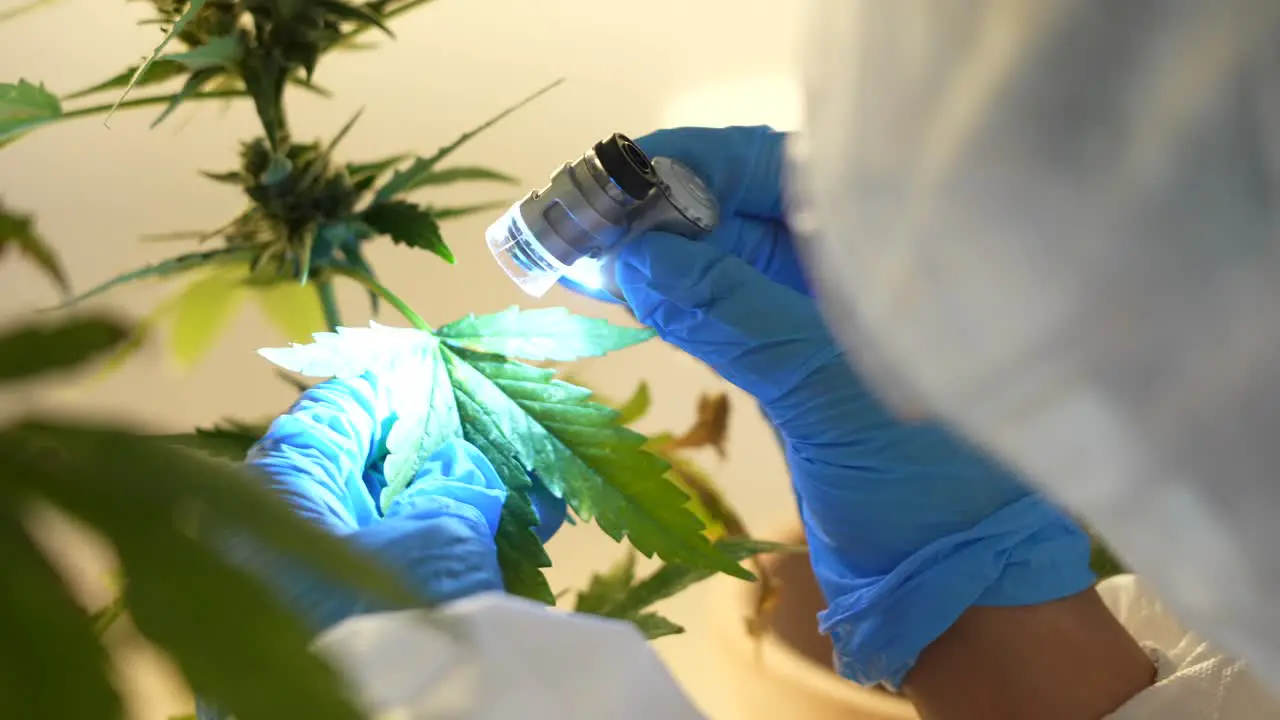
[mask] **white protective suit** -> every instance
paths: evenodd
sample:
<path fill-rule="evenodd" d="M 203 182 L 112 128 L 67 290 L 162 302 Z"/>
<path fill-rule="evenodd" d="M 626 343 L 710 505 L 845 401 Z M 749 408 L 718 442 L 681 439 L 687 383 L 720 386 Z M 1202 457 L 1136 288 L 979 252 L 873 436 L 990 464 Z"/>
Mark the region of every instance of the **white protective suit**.
<path fill-rule="evenodd" d="M 519 598 L 490 593 L 453 603 L 427 620 L 426 610 L 353 617 L 329 630 L 316 641 L 318 651 L 332 660 L 357 690 L 371 717 L 401 720 L 510 720 L 697 720 L 706 717 L 684 695 L 642 635 L 629 623 L 555 611 Z M 1243 666 L 1189 633 L 1129 574 L 1105 580 L 1098 589 L 1111 610 L 1150 653 L 1158 666 L 1157 682 L 1110 716 L 1110 720 L 1248 720 L 1280 717 L 1280 706 Z M 767 712 L 749 717 L 725 717 L 712 720 L 774 720 Z M 717 680 L 729 684 L 743 679 L 727 677 Z"/>
<path fill-rule="evenodd" d="M 941 415 L 1014 465 L 1101 531 L 1188 624 L 1252 663 L 1257 676 L 1280 688 L 1280 278 L 1280 0 L 818 0 L 808 50 L 806 132 L 795 145 L 793 213 L 831 325 L 890 401 L 908 413 Z M 351 619 L 320 638 L 317 646 L 346 669 L 378 718 L 672 719 L 701 718 L 638 635 L 626 625 L 549 611 L 512 598 L 489 596 L 459 602 L 443 611 L 455 631 L 445 634 L 405 613 Z M 1159 663 L 1159 680 L 1112 717 L 1166 720 L 1280 717 L 1280 708 L 1248 671 L 1185 630 L 1129 576 L 1102 585 L 1108 604 Z M 497 691 L 482 678 L 502 677 Z"/>
<path fill-rule="evenodd" d="M 793 209 L 828 322 L 888 401 L 908 413 L 944 417 L 1093 525 L 1189 626 L 1248 662 L 1272 689 L 1280 688 L 1280 203 L 1280 1 L 1268 0 L 820 0 L 811 19 L 805 135 L 793 144 Z"/>

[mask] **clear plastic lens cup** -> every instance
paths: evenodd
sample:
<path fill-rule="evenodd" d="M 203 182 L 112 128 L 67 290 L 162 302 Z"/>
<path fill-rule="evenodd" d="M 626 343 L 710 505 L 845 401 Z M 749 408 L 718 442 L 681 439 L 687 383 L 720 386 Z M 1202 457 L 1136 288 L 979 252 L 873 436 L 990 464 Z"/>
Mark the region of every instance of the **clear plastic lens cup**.
<path fill-rule="evenodd" d="M 518 201 L 502 216 L 491 225 L 486 232 L 486 243 L 498 264 L 521 289 L 532 297 L 543 297 L 569 269 L 545 251 L 530 231 L 520 212 L 520 205 Z"/>

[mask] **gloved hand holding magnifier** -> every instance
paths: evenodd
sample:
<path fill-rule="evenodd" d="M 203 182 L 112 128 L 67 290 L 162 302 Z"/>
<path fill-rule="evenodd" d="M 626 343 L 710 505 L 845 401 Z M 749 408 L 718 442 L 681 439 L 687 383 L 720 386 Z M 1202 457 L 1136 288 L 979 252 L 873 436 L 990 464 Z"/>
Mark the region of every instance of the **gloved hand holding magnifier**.
<path fill-rule="evenodd" d="M 576 161 L 557 169 L 546 187 L 531 192 L 491 225 L 485 236 L 488 246 L 501 267 L 524 292 L 540 298 L 563 277 L 599 298 L 602 292 L 620 301 L 624 299 L 614 280 L 613 260 L 622 246 L 643 233 L 657 230 L 695 239 L 714 229 L 720 214 L 716 200 L 702 180 L 686 166 L 670 157 L 649 157 L 629 137 L 618 134 L 600 142 Z"/>

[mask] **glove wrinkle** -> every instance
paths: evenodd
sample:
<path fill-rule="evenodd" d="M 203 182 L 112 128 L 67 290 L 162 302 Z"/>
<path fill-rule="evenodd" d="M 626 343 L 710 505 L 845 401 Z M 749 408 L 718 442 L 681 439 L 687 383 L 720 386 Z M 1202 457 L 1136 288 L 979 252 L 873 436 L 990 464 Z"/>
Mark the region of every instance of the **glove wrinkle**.
<path fill-rule="evenodd" d="M 247 465 L 261 473 L 264 484 L 301 516 L 332 533 L 343 537 L 397 574 L 432 602 L 447 602 L 481 592 L 504 589 L 495 541 L 507 490 L 486 456 L 460 437 L 446 440 L 424 461 L 413 482 L 392 503 L 385 518 L 379 513 L 377 499 L 386 484 L 381 471 L 381 449 L 393 418 L 386 388 L 369 374 L 356 378 L 326 381 L 304 392 L 289 413 L 277 419 L 248 455 Z M 225 543 L 234 559 L 265 579 L 317 632 L 372 607 L 367 600 L 284 557 L 265 552 L 250 538 L 235 537 Z M 538 529 L 549 538 L 563 518 L 563 502 L 542 496 L 538 502 L 548 521 Z"/>
<path fill-rule="evenodd" d="M 832 635 L 842 674 L 861 683 L 899 682 L 920 652 L 975 603 L 1033 604 L 1055 600 L 1090 586 L 1089 538 L 1061 512 L 1031 491 L 1018 476 L 939 424 L 903 422 L 885 407 L 858 374 L 826 326 L 799 264 L 791 234 L 781 217 L 784 203 L 781 181 L 786 136 L 762 128 L 684 129 L 658 132 L 637 142 L 647 152 L 683 161 L 706 180 L 721 203 L 722 219 L 716 230 L 698 242 L 660 232 L 647 233 L 622 248 L 617 266 L 617 282 L 634 314 L 667 341 L 709 365 L 725 379 L 755 397 L 781 441 L 810 545 L 810 560 L 830 607 L 822 616 L 823 629 Z"/>
<path fill-rule="evenodd" d="M 1013 599 L 1001 583 L 1006 573 L 1015 574 L 1029 565 L 1040 564 L 1030 578 L 1037 602 L 1047 602 L 1079 593 L 1093 585 L 1094 576 L 1085 563 L 1040 562 L 1036 557 L 1050 554 L 1046 539 L 1068 554 L 1088 553 L 1088 538 L 1046 501 L 1036 496 L 1029 496 L 997 511 L 970 529 L 935 540 L 896 565 L 888 574 L 878 577 L 844 578 L 837 568 L 826 572 L 820 581 L 829 595 L 829 608 L 819 614 L 820 632 L 830 634 L 836 648 L 838 668 L 843 675 L 864 685 L 884 681 L 897 689 L 922 650 L 942 633 L 972 604 L 1028 604 Z M 936 603 L 939 597 L 947 599 L 944 605 Z"/>

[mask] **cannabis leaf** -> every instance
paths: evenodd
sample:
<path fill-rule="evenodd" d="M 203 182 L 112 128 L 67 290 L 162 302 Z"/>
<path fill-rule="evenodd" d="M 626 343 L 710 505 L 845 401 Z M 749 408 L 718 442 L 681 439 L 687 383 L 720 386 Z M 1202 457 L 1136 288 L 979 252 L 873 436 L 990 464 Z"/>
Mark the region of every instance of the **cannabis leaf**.
<path fill-rule="evenodd" d="M 433 156 L 416 158 L 407 169 L 395 172 L 390 180 L 376 192 L 375 203 L 385 202 L 400 194 L 433 182 L 430 178 L 434 175 L 436 166 L 469 140 L 561 84 L 564 80 L 557 80 L 515 104 L 505 109 L 480 125 L 464 133 L 453 142 L 441 148 Z M 498 177 L 489 179 L 504 179 L 508 176 L 495 173 Z"/>
<path fill-rule="evenodd" d="M 232 34 L 213 38 L 201 45 L 184 52 L 171 54 L 158 59 L 157 63 L 165 61 L 179 63 L 189 69 L 195 71 L 210 69 L 230 69 L 243 58 L 244 47 L 240 36 Z"/>
<path fill-rule="evenodd" d="M 296 342 L 306 340 L 314 332 L 327 326 L 319 296 L 313 289 L 288 280 L 264 285 L 253 286 L 257 293 L 259 306 L 267 318 L 286 339 Z"/>
<path fill-rule="evenodd" d="M 729 396 L 723 393 L 715 395 L 702 395 L 698 397 L 698 416 L 692 427 L 679 437 L 673 438 L 667 443 L 666 450 L 678 450 L 686 448 L 696 448 L 710 445 L 720 457 L 724 458 L 725 452 L 724 448 L 725 438 L 729 431 Z"/>
<path fill-rule="evenodd" d="M 631 328 L 614 325 L 605 320 L 573 315 L 567 309 L 557 307 L 522 311 L 515 305 L 499 313 L 481 316 L 471 315 L 442 327 L 437 332 L 438 337 L 451 346 L 536 361 L 571 361 L 587 357 L 596 357 L 635 345 L 655 337 L 656 333 L 648 328 Z"/>
<path fill-rule="evenodd" d="M 102 318 L 80 318 L 63 321 L 57 324 L 31 322 L 11 329 L 0 339 L 0 384 L 17 379 L 30 379 L 40 375 L 59 371 L 81 365 L 96 357 L 103 356 L 128 338 L 130 333 L 128 327 L 114 320 Z"/>
<path fill-rule="evenodd" d="M 210 67 L 197 70 L 192 73 L 177 94 L 172 96 L 167 106 L 151 124 L 152 129 L 156 127 L 166 119 L 186 100 L 196 94 L 206 85 L 224 74 L 223 68 L 217 67 Z"/>
<path fill-rule="evenodd" d="M 518 183 L 517 179 L 511 176 L 489 168 L 479 167 L 453 167 L 443 170 L 420 173 L 400 192 L 408 192 L 425 186 L 450 184 L 461 181 L 488 181 L 509 184 Z"/>
<path fill-rule="evenodd" d="M 0 590 L 0 622 L 6 642 L 0 646 L 0 661 L 9 671 L 0 711 L 6 717 L 117 717 L 121 709 L 98 633 L 120 609 L 115 603 L 92 615 L 79 607 L 26 526 L 32 504 L 52 505 L 88 526 L 111 545 L 127 580 L 124 597 L 137 629 L 168 654 L 196 690 L 244 720 L 298 716 L 331 720 L 356 720 L 359 716 L 334 671 L 308 650 L 312 635 L 261 581 L 227 559 L 209 540 L 216 533 L 233 532 L 271 551 L 319 571 L 323 576 L 401 607 L 421 605 L 423 601 L 396 578 L 358 554 L 341 539 L 319 530 L 291 511 L 239 466 L 207 460 L 130 430 L 83 422 L 33 418 L 0 427 L 0 559 L 6 571 L 6 587 Z M 127 327 L 109 317 L 77 318 L 33 332 L 30 326 L 0 335 L 4 379 L 26 378 L 93 359 L 114 341 L 131 335 Z M 201 533 L 192 532 L 192 518 L 198 518 Z"/>
<path fill-rule="evenodd" d="M 133 84 L 134 88 L 159 84 L 188 73 L 189 67 L 181 62 L 171 61 L 173 55 L 158 58 Z M 116 90 L 128 86 L 138 72 L 139 66 L 131 66 L 105 80 L 77 91 L 61 96 L 63 101 L 79 99 L 110 90 Z M 310 82 L 296 74 L 289 77 L 289 84 L 322 97 L 331 97 L 331 92 Z M 237 87 L 223 89 L 236 91 L 222 96 L 227 98 L 247 95 Z M 106 111 L 112 106 L 107 106 L 95 110 Z M 154 98 L 158 101 L 166 98 Z M 123 104 L 137 103 L 138 101 Z"/>
<path fill-rule="evenodd" d="M 240 248 L 226 248 L 221 250 L 178 257 L 117 278 L 65 303 L 64 308 L 132 279 L 161 278 L 185 272 L 207 270 L 202 275 L 174 293 L 153 309 L 134 329 L 139 338 L 163 326 L 168 328 L 166 347 L 171 357 L 181 369 L 189 369 L 205 357 L 248 299 L 253 298 L 272 324 L 289 340 L 305 339 L 326 326 L 320 300 L 315 290 L 284 279 L 254 280 L 246 264 L 229 264 L 250 257 Z M 114 371 L 137 350 L 139 342 L 121 348 L 105 369 Z"/>
<path fill-rule="evenodd" d="M 143 279 L 156 279 L 186 272 L 198 268 L 225 263 L 250 260 L 257 251 L 253 248 L 237 247 L 226 247 L 209 251 L 190 253 L 167 259 L 115 277 L 63 303 L 61 307 L 69 307 L 121 285 Z"/>
<path fill-rule="evenodd" d="M 6 570 L 6 587 L 0 591 L 0 610 L 6 620 L 6 655 L 21 650 L 31 650 L 8 664 L 3 709 L 13 717 L 121 717 L 123 708 L 121 700 L 107 678 L 108 655 L 94 635 L 88 618 L 72 598 L 62 577 L 22 528 L 22 516 L 11 502 L 0 505 L 0 559 Z"/>
<path fill-rule="evenodd" d="M 238 462 L 243 461 L 251 448 L 266 432 L 269 426 L 269 422 L 253 424 L 234 420 L 227 420 L 208 428 L 198 428 L 190 433 L 156 436 L 169 444 L 202 451 L 212 456 Z"/>
<path fill-rule="evenodd" d="M 629 548 L 622 558 L 605 571 L 594 574 L 590 579 L 586 588 L 578 593 L 574 612 L 603 615 L 616 603 L 627 594 L 635 583 L 635 570 L 637 554 Z"/>
<path fill-rule="evenodd" d="M 382 492 L 380 500 L 384 514 L 396 495 L 408 487 L 427 458 L 448 440 L 462 436 L 462 424 L 447 370 L 438 341 L 426 335 L 423 349 L 417 356 L 416 368 L 401 373 L 394 378 L 397 416 L 386 441 L 388 453 L 383 469 L 388 483 Z"/>
<path fill-rule="evenodd" d="M 646 381 L 641 381 L 631 396 L 617 408 L 619 415 L 618 423 L 622 425 L 629 425 L 641 418 L 647 413 L 651 403 L 650 389 Z"/>
<path fill-rule="evenodd" d="M 406 155 L 401 154 L 365 163 L 351 163 L 346 166 L 348 175 L 358 187 L 363 181 L 373 182 L 380 175 L 406 159 Z"/>
<path fill-rule="evenodd" d="M 419 354 L 427 353 L 434 343 L 431 334 L 412 329 L 386 326 L 370 321 L 370 328 L 340 327 L 333 332 L 313 333 L 314 342 L 306 345 L 295 343 L 286 348 L 263 348 L 257 351 L 260 355 L 279 367 L 310 377 L 348 379 L 356 377 L 369 370 L 386 372 L 405 367 L 416 368 Z"/>
<path fill-rule="evenodd" d="M 744 536 L 748 533 L 742 520 L 725 499 L 708 474 L 684 456 L 682 451 L 711 444 L 723 456 L 722 448 L 728 429 L 729 406 L 727 395 L 722 393 L 714 396 L 702 395 L 698 398 L 697 416 L 691 428 L 683 434 L 661 433 L 651 436 L 646 448 L 670 464 L 669 479 L 693 498 L 688 508 L 706 525 L 705 536 L 714 539 L 727 536 Z M 627 401 L 617 404 L 603 399 L 599 401 L 618 410 L 620 424 L 629 424 L 643 416 L 648 409 L 650 400 L 648 384 L 642 381 Z M 756 568 L 762 584 L 769 584 L 762 568 Z"/>
<path fill-rule="evenodd" d="M 70 291 L 70 287 L 64 270 L 57 257 L 44 239 L 36 230 L 33 220 L 30 216 L 7 212 L 0 203 L 0 259 L 12 247 L 24 255 L 42 269 L 47 276 L 56 283 L 60 290 L 67 295 Z"/>
<path fill-rule="evenodd" d="M 252 529 L 253 536 L 311 564 L 335 551 L 317 567 L 357 569 L 366 579 L 378 578 L 382 588 L 401 587 L 370 566 L 340 540 L 314 528 L 246 478 L 235 465 L 215 464 L 132 433 L 100 426 L 34 421 L 0 431 L 0 462 L 7 489 L 47 499 L 105 536 L 112 543 L 128 579 L 126 600 L 137 628 L 150 640 L 168 652 L 196 689 L 242 717 L 282 717 L 294 711 L 313 717 L 356 720 L 359 716 L 345 699 L 335 673 L 307 650 L 311 635 L 269 589 L 184 529 L 181 519 L 196 510 L 210 527 Z M 63 647 L 55 651 L 61 663 L 84 649 Z M 274 692 L 262 693 L 261 678 L 270 669 Z M 396 591 L 397 603 L 420 604 L 408 592 Z M 40 704 L 18 717 L 44 717 Z M 8 617 L 13 625 L 21 624 L 28 612 Z M 25 588 L 25 580 L 9 577 L 14 587 Z M 26 649 L 5 644 L 10 653 Z"/>
<path fill-rule="evenodd" d="M 456 395 L 468 399 L 485 412 L 500 432 L 487 440 L 509 446 L 529 470 L 535 471 L 553 493 L 562 496 L 580 519 L 595 520 L 606 533 L 620 542 L 625 535 L 646 557 L 656 553 L 665 559 L 709 567 L 747 579 L 751 574 L 713 549 L 702 535 L 703 525 L 685 506 L 690 498 L 663 477 L 668 465 L 643 449 L 645 437 L 616 425 L 616 412 L 587 400 L 591 392 L 553 379 L 554 370 L 538 368 L 497 356 L 452 349 L 443 350 Z"/>
<path fill-rule="evenodd" d="M 230 322 L 242 300 L 240 292 L 244 279 L 244 269 L 236 267 L 220 267 L 202 278 L 191 283 L 175 298 L 169 345 L 174 358 L 182 368 L 191 368 L 211 349 L 219 336 Z"/>
<path fill-rule="evenodd" d="M 452 264 L 456 259 L 444 241 L 437 223 L 429 211 L 411 203 L 395 201 L 371 205 L 360 217 L 363 221 L 380 233 L 390 236 L 394 242 L 416 248 L 428 250 Z"/>
<path fill-rule="evenodd" d="M 669 598 L 712 575 L 711 570 L 674 563 L 667 563 L 645 578 L 638 581 L 635 576 L 635 554 L 629 552 L 609 570 L 593 576 L 587 588 L 578 594 L 574 611 L 632 621 L 650 639 L 684 632 L 683 628 L 655 613 L 646 611 L 657 602 Z M 724 554 L 739 562 L 760 554 L 803 553 L 807 548 L 739 537 L 721 539 L 714 544 Z"/>
<path fill-rule="evenodd" d="M 186 73 L 187 68 L 184 64 L 167 59 L 159 58 L 144 72 L 139 75 L 139 66 L 130 67 L 106 80 L 78 91 L 65 95 L 62 100 L 69 100 L 78 99 L 107 90 L 122 88 L 128 86 L 131 80 L 136 76 L 135 87 L 147 86 L 160 83 Z"/>
<path fill-rule="evenodd" d="M 338 0 L 318 0 L 318 4 L 326 10 L 339 18 L 354 20 L 374 26 L 381 30 L 389 37 L 394 37 L 392 31 L 384 24 L 383 20 L 376 11 L 367 5 L 349 5 Z"/>
<path fill-rule="evenodd" d="M 63 114 L 59 99 L 44 88 L 43 84 L 37 85 L 21 79 L 16 84 L 8 83 L 0 83 L 0 145 L 13 139 L 23 133 L 45 123 L 58 119 Z"/>
<path fill-rule="evenodd" d="M 448 340 L 427 332 L 372 324 L 370 328 L 341 328 L 335 333 L 317 333 L 315 344 L 262 350 L 260 354 L 283 368 L 313 377 L 351 377 L 375 369 L 393 397 L 397 414 L 386 448 L 389 454 L 385 503 L 412 480 L 426 452 L 458 432 L 488 457 L 519 504 L 524 502 L 533 472 L 583 520 L 594 519 L 615 541 L 627 537 L 640 552 L 749 579 L 754 576 L 716 548 L 701 534 L 705 526 L 685 507 L 690 498 L 664 477 L 668 465 L 644 449 L 646 438 L 616 424 L 617 412 L 589 401 L 590 391 L 553 379 L 554 371 L 448 344 Z M 567 345 L 597 355 L 621 345 L 612 338 L 602 347 L 593 348 L 576 335 L 593 326 L 567 317 L 560 330 Z M 510 312 L 500 321 L 475 318 L 470 321 L 511 329 Z M 515 530 L 525 535 L 532 524 L 530 513 Z M 523 513 L 517 506 L 506 517 Z M 415 433 L 425 435 L 415 445 Z"/>
<path fill-rule="evenodd" d="M 188 7 L 172 24 L 160 42 L 138 68 L 109 112 L 104 122 L 109 122 L 110 118 L 127 97 L 134 86 L 144 77 L 151 66 L 161 58 L 161 54 L 171 41 L 179 35 L 196 16 L 204 6 L 206 0 L 190 0 Z"/>

